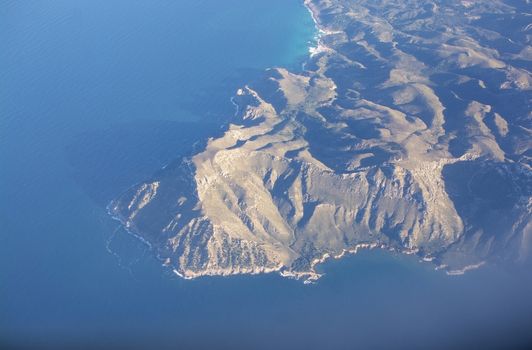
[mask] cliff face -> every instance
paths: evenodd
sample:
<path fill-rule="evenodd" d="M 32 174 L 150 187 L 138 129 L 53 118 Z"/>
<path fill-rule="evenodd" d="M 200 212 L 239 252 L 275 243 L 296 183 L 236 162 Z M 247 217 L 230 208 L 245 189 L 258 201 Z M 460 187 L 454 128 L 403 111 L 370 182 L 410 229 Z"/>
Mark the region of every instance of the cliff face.
<path fill-rule="evenodd" d="M 110 211 L 132 232 L 147 241 L 163 262 L 185 277 L 278 271 L 285 275 L 314 279 L 314 265 L 326 257 L 337 257 L 364 247 L 377 247 L 418 254 L 456 274 L 489 261 L 523 261 L 529 258 L 532 246 L 530 142 L 531 104 L 531 38 L 524 1 L 400 1 L 306 0 L 321 33 L 304 72 L 295 74 L 282 69 L 271 69 L 263 80 L 239 90 L 234 99 L 239 111 L 223 136 L 209 140 L 204 151 L 160 172 L 152 179 L 131 189 L 110 204 Z"/>

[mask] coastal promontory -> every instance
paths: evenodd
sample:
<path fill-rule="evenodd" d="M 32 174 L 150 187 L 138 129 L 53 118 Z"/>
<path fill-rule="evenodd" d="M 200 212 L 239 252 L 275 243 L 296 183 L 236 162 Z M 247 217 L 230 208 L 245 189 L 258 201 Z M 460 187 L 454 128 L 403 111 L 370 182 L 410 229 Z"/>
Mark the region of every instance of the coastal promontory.
<path fill-rule="evenodd" d="M 416 255 L 453 275 L 490 263 L 521 263 L 530 260 L 532 244 L 531 100 L 531 31 L 525 1 L 431 1 L 309 0 L 305 2 L 315 21 L 320 34 L 302 71 L 291 72 L 283 68 L 271 68 L 262 78 L 238 89 L 233 100 L 238 110 L 222 134 L 207 140 L 202 150 L 161 170 L 152 178 L 129 189 L 109 205 L 109 210 L 133 234 L 146 241 L 164 264 L 183 277 L 274 272 L 306 280 L 319 278 L 314 266 L 328 258 L 335 258 L 370 247 Z"/>

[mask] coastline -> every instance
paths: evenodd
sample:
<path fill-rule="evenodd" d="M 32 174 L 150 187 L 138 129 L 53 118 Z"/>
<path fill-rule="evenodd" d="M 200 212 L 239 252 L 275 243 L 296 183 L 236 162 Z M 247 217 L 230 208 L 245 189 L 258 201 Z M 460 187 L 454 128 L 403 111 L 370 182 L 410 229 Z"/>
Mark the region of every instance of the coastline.
<path fill-rule="evenodd" d="M 147 246 L 150 251 L 156 253 L 155 257 L 161 264 L 162 268 L 170 268 L 173 274 L 185 280 L 190 280 L 202 277 L 215 276 L 254 275 L 277 273 L 282 276 L 304 281 L 305 284 L 314 282 L 322 276 L 314 271 L 299 273 L 288 272 L 282 264 L 276 267 L 270 268 L 261 268 L 241 269 L 229 271 L 225 270 L 217 271 L 213 270 L 208 273 L 192 273 L 185 274 L 170 266 L 165 259 L 159 256 L 153 244 L 144 238 L 141 234 L 136 232 L 134 228 L 127 224 L 127 219 L 117 213 L 117 209 L 112 207 L 116 204 L 116 200 L 112 200 L 106 207 L 106 212 L 111 219 L 117 221 L 127 234 L 131 236 Z M 305 55 L 298 58 L 288 66 L 296 67 L 300 65 L 303 72 L 306 65 L 315 55 L 330 50 L 321 42 L 322 36 L 335 33 L 326 30 L 321 27 L 312 8 L 310 0 L 303 0 L 302 4 L 310 15 L 313 23 L 315 33 L 312 41 L 305 40 L 306 46 Z M 236 94 L 229 98 L 230 103 L 235 107 L 235 113 L 221 125 L 219 129 L 226 130 L 233 119 L 238 116 L 240 110 L 240 106 L 235 100 L 236 97 L 244 94 L 244 90 L 249 87 L 246 85 L 236 90 Z M 188 166 L 190 172 L 193 173 L 191 157 L 190 155 L 181 160 Z M 125 192 L 135 188 L 143 182 L 141 181 L 130 186 Z M 285 68 L 281 67 L 271 66 L 264 69 L 265 72 L 275 68 Z M 164 165 L 161 170 L 166 169 L 173 161 L 168 164 Z M 196 141 L 205 147 L 204 142 Z M 191 153 L 197 153 L 198 149 Z"/>
<path fill-rule="evenodd" d="M 312 0 L 304 0 L 303 4 L 307 9 L 309 13 L 317 31 L 315 39 L 317 45 L 309 47 L 310 59 L 314 57 L 323 52 L 329 52 L 333 50 L 323 42 L 323 37 L 327 35 L 341 34 L 341 31 L 332 31 L 327 29 L 320 23 L 318 14 L 312 3 Z"/>
<path fill-rule="evenodd" d="M 460 1 L 441 2 L 434 8 L 423 2 L 377 2 L 369 0 L 243 0 L 163 2 L 12 2 L 2 41 L 6 98 L 2 106 L 10 130 L 3 139 L 3 230 L 0 349 L 70 348 L 199 349 L 224 348 L 297 349 L 418 347 L 421 343 L 443 348 L 492 347 L 511 348 L 532 337 L 532 229 L 532 169 L 520 153 L 532 145 L 523 126 L 527 84 L 499 86 L 506 81 L 528 83 L 519 76 L 529 52 L 522 51 L 526 5 L 498 0 L 461 8 Z M 444 108 L 432 135 L 432 107 Z M 492 57 L 508 65 L 508 69 L 489 69 Z M 470 149 L 481 155 L 448 163 Z"/>
<path fill-rule="evenodd" d="M 387 237 L 384 230 L 377 229 L 374 236 L 370 238 L 362 235 L 345 243 L 345 248 L 341 250 L 342 246 L 324 245 L 322 249 L 316 249 L 310 254 L 298 252 L 300 258 L 306 261 L 300 265 L 292 265 L 295 260 L 281 260 L 287 256 L 284 256 L 280 258 L 272 252 L 273 259 L 257 264 L 242 265 L 230 263 L 219 265 L 216 259 L 218 257 L 213 257 L 213 261 L 209 261 L 196 270 L 196 265 L 186 265 L 181 263 L 181 260 L 173 262 L 174 272 L 178 276 L 189 279 L 209 275 L 221 275 L 254 274 L 278 272 L 281 276 L 304 280 L 307 283 L 311 283 L 316 280 L 322 275 L 315 270 L 319 265 L 330 259 L 339 259 L 348 254 L 356 254 L 361 249 L 379 249 L 409 255 L 415 255 L 419 258 L 421 262 L 430 262 L 435 265 L 435 269 L 442 269 L 446 271 L 448 275 L 459 275 L 471 270 L 479 268 L 483 266 L 485 262 L 477 260 L 476 261 L 464 260 L 459 261 L 456 266 L 449 266 L 445 264 L 445 255 L 439 250 L 429 247 L 427 252 L 423 251 L 424 247 L 423 242 L 411 242 L 406 240 L 396 241 Z M 211 179 L 216 181 L 220 169 L 213 169 L 212 164 L 209 160 L 211 156 L 216 155 L 218 151 L 238 148 L 236 145 L 241 141 L 243 145 L 246 136 L 240 130 L 234 131 L 241 127 L 235 126 L 234 130 L 229 127 L 229 124 L 224 124 L 223 128 L 226 128 L 228 139 L 221 141 L 221 146 L 214 146 L 199 157 L 200 163 L 205 160 L 207 172 L 202 174 L 196 171 L 196 175 L 200 174 L 201 179 L 198 183 L 204 188 L 209 188 Z M 326 28 L 320 23 L 319 14 L 313 5 L 312 0 L 305 0 L 303 3 L 310 15 L 317 31 L 317 47 L 309 47 L 308 51 L 308 55 L 305 63 L 309 63 L 317 55 L 324 52 L 331 51 L 335 52 L 333 48 L 327 46 L 324 42 L 325 36 L 339 34 L 344 32 L 331 30 Z M 419 183 L 425 187 L 427 181 L 428 185 L 432 185 L 431 180 L 425 178 L 425 172 L 434 170 L 437 178 L 441 175 L 442 160 L 447 158 L 440 158 L 436 161 L 426 161 L 426 168 L 420 168 L 416 165 L 403 163 L 399 164 L 401 177 L 405 169 L 411 172 L 414 179 L 417 175 Z M 294 92 L 295 95 L 303 93 L 298 89 L 306 84 L 305 79 L 311 79 L 307 76 L 312 74 L 313 71 L 309 70 L 302 75 L 296 78 L 295 75 L 283 68 L 278 68 L 279 81 L 287 81 L 286 86 L 289 92 Z M 266 119 L 273 109 L 272 105 L 273 104 L 265 103 L 257 94 L 249 93 L 256 98 L 255 103 L 269 105 L 272 109 L 259 110 L 251 113 L 248 117 L 253 119 L 261 117 Z M 281 111 L 277 116 L 273 111 L 271 120 L 265 122 L 264 126 L 267 134 L 269 128 L 274 126 L 278 122 L 290 122 Z M 235 106 L 236 110 L 234 117 L 237 117 L 241 111 L 241 107 L 236 99 L 239 96 L 245 97 L 246 91 L 251 89 L 247 88 L 241 88 L 236 91 L 236 95 L 231 98 L 231 103 Z M 331 78 L 332 84 L 328 85 L 324 83 L 322 91 L 327 91 L 333 95 L 328 97 L 327 102 L 334 101 L 336 97 L 335 93 L 336 86 Z M 251 242 L 256 243 L 252 237 L 247 240 L 241 238 L 240 233 L 233 228 L 239 226 L 235 226 L 227 230 L 229 239 L 233 231 L 237 238 L 245 242 Z M 452 159 L 454 163 L 463 160 L 471 160 L 466 153 L 463 157 Z M 346 176 L 346 181 L 353 180 L 353 184 L 357 184 L 354 177 Z M 449 237 L 444 237 L 445 243 L 452 242 L 453 236 Z M 455 226 L 455 222 L 449 222 L 450 231 L 454 230 Z M 327 56 L 320 56 L 320 62 L 327 62 Z M 223 251 L 226 254 L 231 255 L 233 251 L 229 248 Z M 295 99 L 295 105 L 300 106 L 302 100 Z M 312 103 L 322 103 L 313 99 L 312 102 L 303 100 L 303 102 Z M 165 261 L 164 266 L 172 266 L 170 261 Z M 416 125 L 405 123 L 410 128 L 416 128 Z M 223 172 L 220 176 L 224 177 L 229 176 L 227 172 Z M 357 226 L 351 226 L 343 229 L 348 231 Z M 410 201 L 410 205 L 416 206 L 417 201 Z M 216 218 L 218 217 L 218 212 L 211 212 Z M 227 170 L 231 171 L 235 164 L 232 164 Z M 328 229 L 324 229 L 321 234 L 326 234 Z M 329 242 L 329 238 L 321 240 L 324 242 Z M 309 159 L 316 160 L 311 158 L 302 158 L 304 161 Z M 236 246 L 237 253 L 241 247 Z M 423 233 L 430 236 L 434 233 Z M 214 143 L 219 140 L 210 139 Z M 130 220 L 122 218 L 122 222 Z M 218 222 L 219 226 L 223 225 L 219 220 Z M 448 222 L 443 222 L 443 228 Z M 232 142 L 237 143 L 231 147 Z M 265 111 L 267 114 L 259 114 Z M 209 219 L 208 214 L 203 213 Z M 285 96 L 288 100 L 290 96 Z M 408 169 L 409 165 L 413 169 Z M 334 175 L 334 170 L 330 172 Z M 289 262 L 284 265 L 283 262 Z M 292 83 L 289 79 L 293 79 Z M 211 226 L 210 230 L 214 230 Z"/>

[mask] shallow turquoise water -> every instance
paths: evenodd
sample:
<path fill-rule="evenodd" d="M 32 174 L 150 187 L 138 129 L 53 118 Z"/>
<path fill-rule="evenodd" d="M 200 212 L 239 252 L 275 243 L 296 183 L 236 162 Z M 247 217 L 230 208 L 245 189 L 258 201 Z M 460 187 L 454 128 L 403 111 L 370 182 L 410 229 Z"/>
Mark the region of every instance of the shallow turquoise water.
<path fill-rule="evenodd" d="M 258 77 L 267 66 L 300 67 L 315 32 L 307 12 L 298 0 L 58 1 L 0 1 L 0 344 L 57 345 L 88 343 L 94 345 L 145 345 L 194 347 L 215 345 L 291 348 L 387 346 L 394 343 L 443 345 L 452 336 L 467 338 L 464 330 L 477 335 L 496 326 L 503 332 L 510 324 L 517 333 L 530 315 L 530 302 L 522 304 L 529 292 L 512 276 L 483 271 L 453 280 L 410 258 L 401 258 L 383 253 L 367 253 L 325 265 L 326 276 L 317 285 L 309 286 L 273 275 L 248 277 L 212 278 L 184 282 L 162 269 L 143 245 L 125 234 L 104 212 L 108 201 L 129 186 L 145 178 L 170 161 L 192 151 L 194 143 L 216 133 L 234 111 L 228 99 L 239 86 Z"/>

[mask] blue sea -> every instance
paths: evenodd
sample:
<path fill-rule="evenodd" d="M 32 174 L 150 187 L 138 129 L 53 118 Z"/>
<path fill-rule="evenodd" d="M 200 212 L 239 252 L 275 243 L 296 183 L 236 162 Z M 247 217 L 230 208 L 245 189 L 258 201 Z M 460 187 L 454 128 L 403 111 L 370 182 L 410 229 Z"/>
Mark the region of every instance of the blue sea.
<path fill-rule="evenodd" d="M 280 66 L 300 70 L 317 30 L 300 0 L 108 0 L 0 1 L 0 348 L 58 348 L 67 347 L 173 349 L 218 348 L 312 349 L 317 348 L 364 349 L 406 344 L 413 348 L 434 348 L 467 344 L 481 338 L 486 343 L 521 339 L 532 319 L 532 287 L 517 275 L 490 267 L 463 276 L 449 277 L 412 257 L 403 257 L 383 252 L 366 252 L 321 266 L 326 275 L 314 286 L 272 275 L 205 278 L 192 281 L 181 280 L 160 266 L 146 246 L 132 237 L 107 215 L 105 205 L 124 190 L 149 176 L 169 162 L 195 151 L 206 138 L 217 134 L 235 112 L 230 100 L 237 88 L 260 77 L 267 67 Z"/>

